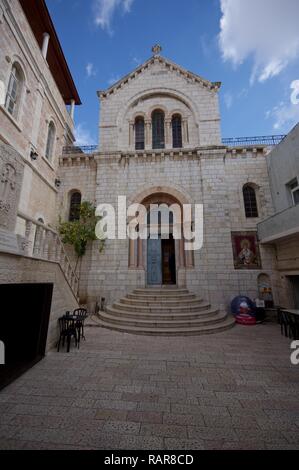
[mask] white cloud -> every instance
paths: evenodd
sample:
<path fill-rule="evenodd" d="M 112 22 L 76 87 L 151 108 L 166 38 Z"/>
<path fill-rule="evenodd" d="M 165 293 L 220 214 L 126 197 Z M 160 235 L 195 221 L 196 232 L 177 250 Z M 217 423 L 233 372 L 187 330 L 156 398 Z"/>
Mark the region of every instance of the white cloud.
<path fill-rule="evenodd" d="M 130 12 L 132 4 L 133 4 L 134 0 L 94 0 L 94 4 L 95 20 L 96 25 L 101 27 L 104 30 L 106 30 L 111 33 L 111 22 L 114 14 L 118 8 L 121 8 L 124 13 Z"/>
<path fill-rule="evenodd" d="M 298 27 L 299 9 L 299 0 L 220 0 L 222 15 L 220 24 L 221 30 L 219 37 L 219 42 L 224 60 L 232 62 L 234 66 L 241 65 L 248 57 L 253 56 L 254 64 L 251 79 L 252 83 L 256 78 L 261 82 L 277 75 L 291 62 L 299 56 L 299 31 Z"/>
<path fill-rule="evenodd" d="M 290 97 L 290 103 L 281 102 L 271 110 L 266 111 L 266 119 L 273 118 L 274 122 L 273 126 L 274 130 L 279 131 L 286 130 L 286 127 L 292 127 L 299 122 L 299 101 L 297 102 L 293 98 L 293 91 Z M 290 86 L 290 89 L 298 92 L 297 86 L 299 85 L 299 81 L 293 81 Z"/>
<path fill-rule="evenodd" d="M 89 76 L 89 78 L 96 75 L 96 71 L 95 71 L 93 63 L 88 63 L 86 66 L 86 73 L 88 78 Z"/>
<path fill-rule="evenodd" d="M 227 108 L 228 109 L 230 109 L 232 107 L 233 103 L 233 97 L 231 93 L 230 92 L 226 92 L 224 95 L 224 101 Z"/>
<path fill-rule="evenodd" d="M 295 80 L 291 83 L 290 87 L 292 91 L 293 90 L 291 94 L 291 103 L 296 104 L 294 105 L 299 105 L 299 80 Z"/>
<path fill-rule="evenodd" d="M 76 126 L 75 131 L 75 136 L 76 140 L 75 144 L 78 146 L 83 146 L 94 145 L 96 144 L 89 130 L 85 128 L 85 124 L 80 123 Z"/>

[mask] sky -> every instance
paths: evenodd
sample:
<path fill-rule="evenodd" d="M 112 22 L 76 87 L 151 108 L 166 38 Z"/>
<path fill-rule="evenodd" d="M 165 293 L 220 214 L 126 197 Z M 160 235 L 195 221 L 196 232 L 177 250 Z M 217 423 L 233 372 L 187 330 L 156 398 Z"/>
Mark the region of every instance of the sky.
<path fill-rule="evenodd" d="M 157 43 L 163 47 L 162 55 L 183 67 L 211 81 L 221 81 L 220 104 L 223 137 L 259 136 L 288 133 L 299 120 L 299 0 L 46 0 L 51 15 L 83 104 L 76 108 L 75 118 L 77 143 L 81 145 L 96 144 L 98 136 L 99 103 L 96 92 L 107 88 L 152 56 L 151 47 Z"/>

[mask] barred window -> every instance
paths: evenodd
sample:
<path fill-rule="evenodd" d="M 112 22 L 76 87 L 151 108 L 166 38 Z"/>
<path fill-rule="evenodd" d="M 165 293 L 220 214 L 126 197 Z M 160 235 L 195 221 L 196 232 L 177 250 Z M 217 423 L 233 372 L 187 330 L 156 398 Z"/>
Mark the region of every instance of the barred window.
<path fill-rule="evenodd" d="M 152 143 L 153 149 L 161 149 L 165 148 L 165 136 L 164 117 L 164 112 L 160 110 L 157 110 L 153 112 L 152 117 Z"/>
<path fill-rule="evenodd" d="M 144 150 L 145 146 L 145 131 L 144 120 L 142 117 L 138 117 L 135 121 L 135 149 L 138 150 Z"/>
<path fill-rule="evenodd" d="M 172 128 L 173 144 L 173 148 L 182 148 L 182 120 L 180 115 L 174 115 L 172 119 Z"/>
<path fill-rule="evenodd" d="M 81 196 L 81 193 L 79 192 L 73 192 L 71 195 L 70 201 L 70 205 L 69 220 L 71 222 L 78 220 L 79 220 L 80 216 Z"/>
<path fill-rule="evenodd" d="M 250 185 L 245 185 L 243 188 L 243 193 L 245 212 L 247 218 L 256 218 L 259 216 L 258 213 L 257 201 L 256 196 L 256 192 L 254 188 Z"/>

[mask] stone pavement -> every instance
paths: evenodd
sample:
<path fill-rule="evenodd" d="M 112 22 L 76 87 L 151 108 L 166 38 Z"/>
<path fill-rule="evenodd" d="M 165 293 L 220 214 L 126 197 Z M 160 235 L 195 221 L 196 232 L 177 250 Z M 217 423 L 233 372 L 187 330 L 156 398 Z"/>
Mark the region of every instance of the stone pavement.
<path fill-rule="evenodd" d="M 70 354 L 52 352 L 43 360 L 0 394 L 0 449 L 221 449 L 299 449 L 299 366 L 290 365 L 290 341 L 280 335 L 279 327 L 273 323 L 252 327 L 237 327 L 226 332 L 208 336 L 172 338 L 135 336 L 89 327 L 86 332 L 87 340 L 78 351 L 73 348 Z"/>

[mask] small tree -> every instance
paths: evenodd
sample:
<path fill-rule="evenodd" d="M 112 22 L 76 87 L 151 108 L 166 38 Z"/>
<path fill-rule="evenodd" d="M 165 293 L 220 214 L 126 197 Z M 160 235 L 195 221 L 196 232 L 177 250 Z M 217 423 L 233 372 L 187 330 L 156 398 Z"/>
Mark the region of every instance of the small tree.
<path fill-rule="evenodd" d="M 77 220 L 64 222 L 60 220 L 59 223 L 59 232 L 62 238 L 62 242 L 73 246 L 76 254 L 77 254 L 77 260 L 75 270 L 76 270 L 79 259 L 83 257 L 86 252 L 86 247 L 88 242 L 97 240 L 95 229 L 98 222 L 101 218 L 95 215 L 95 207 L 92 203 L 85 201 L 80 204 L 79 211 L 79 215 Z M 102 252 L 105 244 L 105 240 L 100 240 L 99 251 Z"/>

